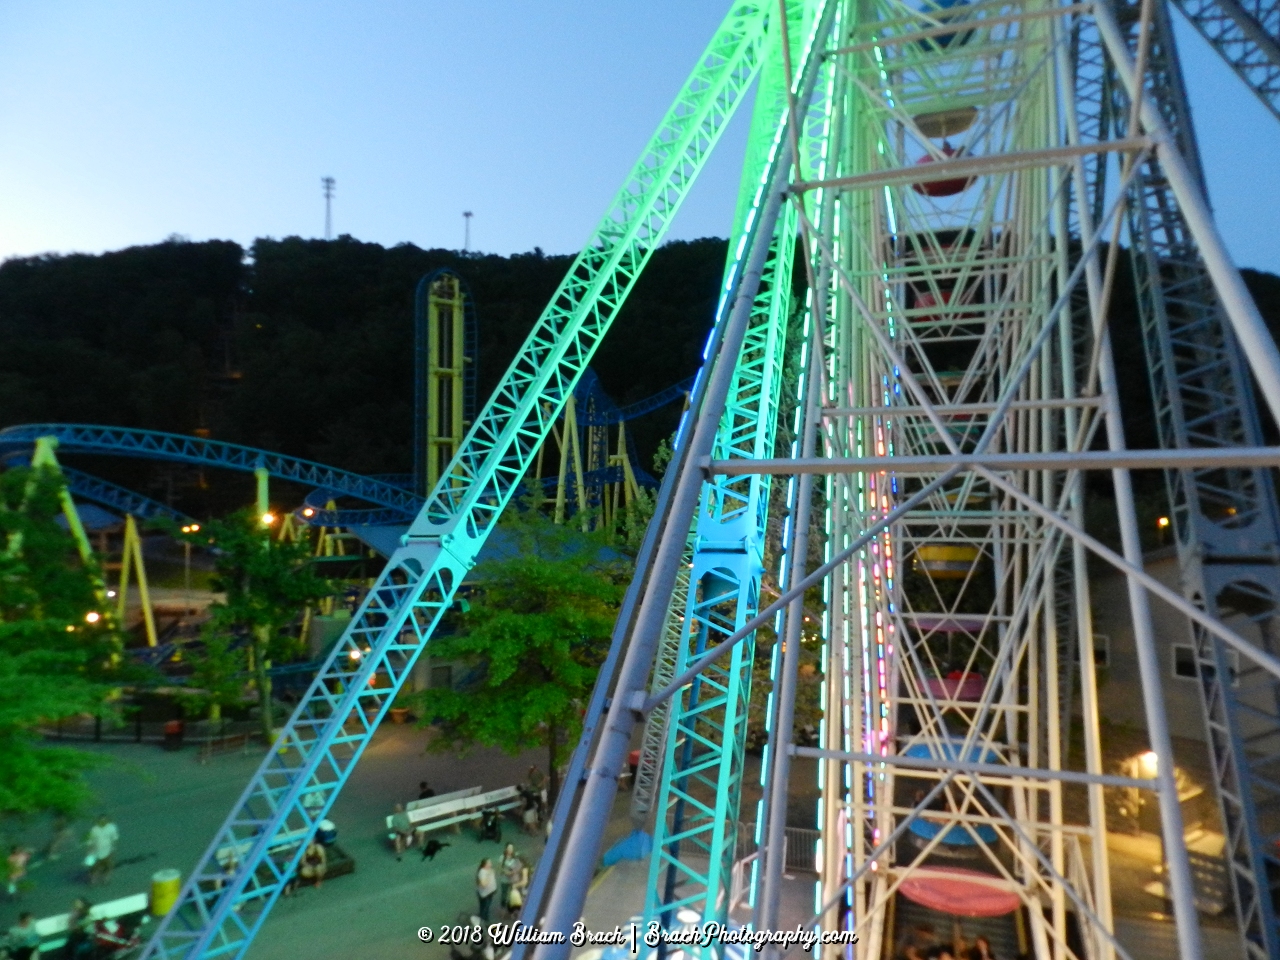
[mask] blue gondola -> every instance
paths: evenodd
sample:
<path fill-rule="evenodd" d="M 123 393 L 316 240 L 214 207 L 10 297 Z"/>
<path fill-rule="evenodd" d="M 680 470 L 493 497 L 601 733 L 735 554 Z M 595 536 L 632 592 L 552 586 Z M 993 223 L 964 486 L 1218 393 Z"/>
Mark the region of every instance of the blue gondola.
<path fill-rule="evenodd" d="M 976 847 L 978 842 L 973 833 L 985 843 L 995 843 L 998 838 L 994 828 L 985 824 L 969 827 L 959 824 L 947 826 L 919 816 L 907 826 L 910 832 L 926 841 L 931 841 L 943 832 L 940 843 L 953 847 Z M 969 762 L 999 763 L 1003 762 L 991 749 L 972 746 L 967 749 L 958 741 L 945 741 L 940 745 L 946 759 L 962 758 Z M 940 759 L 937 745 L 921 743 L 909 746 L 903 755 L 921 759 Z"/>

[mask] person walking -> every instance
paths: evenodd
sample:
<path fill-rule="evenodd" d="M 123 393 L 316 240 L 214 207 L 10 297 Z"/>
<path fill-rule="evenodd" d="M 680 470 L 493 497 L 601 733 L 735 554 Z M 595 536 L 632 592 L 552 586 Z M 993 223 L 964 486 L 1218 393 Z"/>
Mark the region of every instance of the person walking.
<path fill-rule="evenodd" d="M 89 853 L 86 859 L 86 865 L 89 869 L 89 885 L 108 882 L 114 866 L 114 854 L 119 841 L 119 832 L 117 826 L 103 813 L 89 832 L 87 842 Z"/>
<path fill-rule="evenodd" d="M 419 792 L 418 799 L 421 800 L 434 798 L 436 794 L 427 781 L 421 781 L 419 785 Z"/>
<path fill-rule="evenodd" d="M 13 845 L 7 859 L 7 882 L 6 889 L 9 896 L 17 896 L 19 884 L 25 879 L 31 855 L 31 851 L 18 845 Z"/>
<path fill-rule="evenodd" d="M 481 861 L 476 874 L 476 892 L 478 899 L 478 912 L 484 925 L 488 925 L 490 921 L 490 913 L 493 901 L 498 888 L 496 875 L 490 858 L 486 858 Z"/>
<path fill-rule="evenodd" d="M 24 911 L 19 915 L 18 923 L 10 928 L 8 932 L 8 954 L 11 960 L 33 960 L 38 956 L 41 937 L 36 928 L 34 915 L 28 911 Z"/>
<path fill-rule="evenodd" d="M 528 780 L 529 787 L 535 798 L 537 809 L 536 813 L 539 823 L 545 816 L 545 809 L 547 801 L 547 780 L 545 776 L 535 764 L 530 766 Z"/>

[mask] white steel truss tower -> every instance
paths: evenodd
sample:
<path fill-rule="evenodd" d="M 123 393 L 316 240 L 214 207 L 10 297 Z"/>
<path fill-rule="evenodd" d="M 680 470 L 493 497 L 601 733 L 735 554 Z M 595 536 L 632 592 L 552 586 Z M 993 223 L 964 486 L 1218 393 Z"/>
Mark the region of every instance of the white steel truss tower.
<path fill-rule="evenodd" d="M 762 184 L 758 233 L 744 230 L 731 246 L 748 281 L 731 290 L 678 452 L 637 595 L 619 627 L 631 640 L 607 714 L 583 747 L 581 791 L 564 802 L 567 840 L 550 874 L 550 897 L 528 913 L 554 930 L 579 915 L 582 871 L 598 853 L 597 824 L 634 725 L 660 708 L 667 747 L 645 778 L 656 786 L 655 849 L 646 919 L 731 921 L 728 873 L 735 854 L 742 770 L 739 713 L 751 692 L 741 664 L 759 626 L 778 617 L 752 895 L 756 927 L 778 924 L 792 758 L 818 759 L 821 795 L 814 925 L 858 933 L 857 944 L 829 951 L 880 958 L 902 884 L 948 874 L 943 850 L 968 847 L 971 881 L 1017 898 L 1037 957 L 1128 957 L 1111 916 L 1104 787 L 1146 790 L 1158 800 L 1180 946 L 1187 959 L 1201 954 L 1150 611 L 1152 594 L 1194 621 L 1206 664 L 1234 648 L 1270 690 L 1280 664 L 1253 632 L 1228 628 L 1194 590 L 1188 600 L 1144 573 L 1129 469 L 1163 469 L 1206 485 L 1225 474 L 1266 479 L 1280 454 L 1261 445 L 1247 389 L 1224 390 L 1254 425 L 1204 443 L 1162 433 L 1163 450 L 1126 449 L 1107 316 L 1120 239 L 1136 245 L 1152 303 L 1181 295 L 1151 237 L 1175 223 L 1202 284 L 1196 291 L 1238 366 L 1240 341 L 1272 413 L 1280 408 L 1280 358 L 1211 224 L 1190 133 L 1176 122 L 1181 96 L 1158 79 L 1177 67 L 1165 8 L 1000 0 L 960 4 L 890 0 L 829 0 L 790 20 L 781 67 L 792 94 L 781 113 L 770 160 L 747 170 L 745 182 Z M 1155 772 L 1143 780 L 1103 769 L 1089 585 L 1090 558 L 1125 574 Z M 761 311 L 763 291 L 777 291 L 776 253 L 794 240 L 805 273 L 794 441 L 770 455 L 728 449 L 740 416 L 742 369 L 758 362 L 762 316 L 784 337 L 787 310 Z M 727 544 L 704 534 L 708 515 L 732 500 L 736 480 L 789 477 L 779 599 L 757 613 L 757 586 L 725 573 Z M 824 608 L 822 743 L 799 747 L 791 733 L 806 589 Z M 1237 882 L 1248 954 L 1274 955 L 1270 894 L 1251 814 L 1237 816 Z M 1123 550 L 1114 552 L 1083 530 L 1088 471 L 1108 472 Z M 1185 312 L 1143 315 L 1150 349 L 1157 352 Z M 1230 729 L 1236 715 L 1210 677 L 1205 686 L 1210 722 Z M 1215 762 L 1248 766 L 1227 731 Z M 1179 400 L 1177 355 L 1156 390 Z M 688 613 L 669 618 L 666 600 L 677 582 Z M 1231 803 L 1249 791 L 1248 770 L 1228 788 Z M 815 539 L 823 542 L 827 563 L 810 571 Z M 1083 742 L 1072 759 L 1073 707 Z"/>

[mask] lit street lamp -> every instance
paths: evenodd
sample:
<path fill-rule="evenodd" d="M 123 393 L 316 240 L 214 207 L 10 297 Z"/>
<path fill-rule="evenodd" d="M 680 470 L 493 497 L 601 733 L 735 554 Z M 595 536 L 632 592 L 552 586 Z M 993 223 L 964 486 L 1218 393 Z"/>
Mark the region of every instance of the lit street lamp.
<path fill-rule="evenodd" d="M 184 540 L 184 588 L 185 600 L 188 606 L 190 605 L 191 577 L 190 571 L 191 551 L 191 544 L 189 540 Z M 185 525 L 181 528 L 183 533 L 191 534 L 200 531 L 200 524 Z"/>

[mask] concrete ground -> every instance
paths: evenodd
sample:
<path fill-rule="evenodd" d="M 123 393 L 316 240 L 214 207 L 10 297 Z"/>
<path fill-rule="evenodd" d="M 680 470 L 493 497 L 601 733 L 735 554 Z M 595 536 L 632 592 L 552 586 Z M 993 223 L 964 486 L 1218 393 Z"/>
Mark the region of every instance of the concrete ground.
<path fill-rule="evenodd" d="M 438 943 L 421 944 L 416 934 L 418 927 L 448 925 L 475 908 L 473 877 L 481 857 L 498 855 L 499 845 L 478 843 L 471 831 L 435 834 L 450 845 L 428 864 L 415 852 L 397 863 L 385 839 L 384 818 L 395 802 L 415 798 L 419 780 L 427 779 L 439 793 L 479 785 L 489 790 L 521 781 L 531 763 L 544 764 L 540 753 L 513 758 L 496 751 L 476 751 L 466 758 L 424 753 L 425 733 L 413 727 L 387 725 L 379 730 L 335 805 L 333 816 L 339 830 L 339 843 L 357 862 L 356 872 L 278 903 L 248 955 L 252 960 L 289 960 L 304 955 L 315 960 L 407 960 L 446 960 L 449 950 Z M 120 865 L 107 886 L 87 888 L 79 849 L 32 868 L 30 885 L 16 899 L 0 899 L 0 930 L 8 927 L 25 908 L 41 917 L 66 911 L 76 895 L 98 902 L 147 891 L 152 873 L 167 867 L 189 872 L 258 764 L 261 753 L 215 757 L 207 766 L 196 763 L 194 748 L 171 754 L 148 744 L 82 745 L 112 762 L 89 777 L 100 801 L 75 828 L 82 837 L 92 815 L 105 811 L 121 828 Z M 1130 844 L 1111 853 L 1120 941 L 1140 960 L 1173 956 L 1174 932 L 1159 900 L 1141 891 L 1159 854 Z M 641 910 L 647 883 L 647 864 L 623 862 L 598 876 L 585 910 L 592 929 L 613 928 Z M 1202 922 L 1206 960 L 1225 960 L 1241 955 L 1232 916 Z M 813 876 L 799 875 L 786 882 L 782 923 L 788 928 L 812 914 Z M 606 847 L 632 829 L 627 813 L 630 795 L 622 791 L 607 832 Z M 514 820 L 507 820 L 503 832 L 531 862 L 541 853 L 541 840 L 521 834 Z M 48 823 L 35 823 L 20 836 L 5 837 L 41 849 L 49 841 Z"/>
<path fill-rule="evenodd" d="M 424 753 L 425 732 L 413 727 L 386 725 L 378 731 L 336 802 L 332 817 L 339 829 L 339 845 L 356 860 L 356 872 L 279 902 L 247 955 L 255 960 L 291 960 L 303 954 L 314 960 L 403 960 L 414 957 L 444 960 L 448 949 L 420 944 L 415 931 L 421 926 L 452 923 L 461 911 L 475 910 L 474 874 L 482 856 L 497 857 L 502 846 L 477 842 L 473 831 L 434 834 L 451 845 L 427 863 L 416 852 L 397 862 L 386 840 L 385 820 L 394 803 L 416 798 L 419 780 L 427 779 L 438 793 L 479 785 L 489 790 L 523 781 L 531 763 L 546 764 L 540 752 L 512 758 L 498 751 L 478 750 L 466 758 Z M 9 928 L 23 909 L 42 917 L 66 911 L 77 895 L 97 903 L 148 890 L 152 873 L 168 867 L 188 874 L 242 791 L 262 754 L 216 756 L 207 766 L 196 763 L 194 748 L 170 754 L 151 744 L 83 745 L 85 749 L 110 757 L 113 764 L 90 775 L 99 802 L 75 828 L 81 838 L 97 812 L 106 812 L 120 828 L 119 867 L 107 885 L 90 888 L 85 884 L 81 850 L 72 850 L 58 861 L 36 864 L 20 897 L 0 899 L 0 930 Z M 541 852 L 541 840 L 522 835 L 515 820 L 506 820 L 503 835 L 534 861 Z M 42 849 L 49 840 L 49 824 L 40 823 L 7 840 Z"/>

